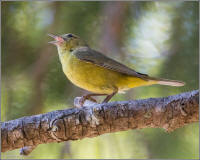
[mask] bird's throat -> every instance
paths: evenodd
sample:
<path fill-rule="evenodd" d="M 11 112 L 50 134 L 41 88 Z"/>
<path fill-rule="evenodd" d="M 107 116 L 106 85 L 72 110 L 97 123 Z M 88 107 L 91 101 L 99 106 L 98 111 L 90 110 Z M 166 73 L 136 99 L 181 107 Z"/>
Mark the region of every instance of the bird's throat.
<path fill-rule="evenodd" d="M 58 46 L 58 48 L 57 46 L 59 58 L 62 64 L 62 66 L 70 55 L 69 51 L 66 50 Z"/>

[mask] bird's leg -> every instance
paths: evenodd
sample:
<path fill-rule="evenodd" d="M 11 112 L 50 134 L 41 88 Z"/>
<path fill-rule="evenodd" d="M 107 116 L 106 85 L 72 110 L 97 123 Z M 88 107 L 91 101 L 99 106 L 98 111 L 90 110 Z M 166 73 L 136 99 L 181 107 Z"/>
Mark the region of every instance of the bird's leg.
<path fill-rule="evenodd" d="M 107 96 L 103 101 L 102 103 L 106 103 L 118 92 L 117 88 L 112 94 L 108 95 Z"/>
<path fill-rule="evenodd" d="M 80 104 L 82 107 L 84 103 L 87 99 L 94 102 L 98 102 L 93 98 L 90 96 L 104 96 L 108 94 L 88 94 L 83 96 L 82 96 L 80 100 Z"/>

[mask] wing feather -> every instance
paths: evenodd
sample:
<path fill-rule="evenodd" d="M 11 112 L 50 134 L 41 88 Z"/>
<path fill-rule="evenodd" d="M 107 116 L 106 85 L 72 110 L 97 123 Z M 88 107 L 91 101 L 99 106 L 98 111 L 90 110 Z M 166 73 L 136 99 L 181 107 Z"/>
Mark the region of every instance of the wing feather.
<path fill-rule="evenodd" d="M 134 70 L 108 57 L 97 51 L 90 49 L 92 48 L 86 47 L 82 47 L 73 51 L 72 54 L 73 54 L 79 59 L 83 61 L 84 61 L 95 64 L 95 65 L 109 69 L 124 74 L 137 77 L 142 79 L 147 80 L 148 75 L 137 72 Z"/>

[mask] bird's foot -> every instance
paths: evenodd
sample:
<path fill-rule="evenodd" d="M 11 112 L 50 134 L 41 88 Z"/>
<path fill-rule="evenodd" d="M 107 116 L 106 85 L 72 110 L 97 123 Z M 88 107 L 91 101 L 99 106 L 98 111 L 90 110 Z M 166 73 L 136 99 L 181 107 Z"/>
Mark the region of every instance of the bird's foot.
<path fill-rule="evenodd" d="M 94 98 L 93 98 L 90 96 L 86 95 L 81 97 L 76 97 L 74 100 L 74 106 L 78 108 L 85 106 L 90 106 L 98 103 L 97 102 Z"/>

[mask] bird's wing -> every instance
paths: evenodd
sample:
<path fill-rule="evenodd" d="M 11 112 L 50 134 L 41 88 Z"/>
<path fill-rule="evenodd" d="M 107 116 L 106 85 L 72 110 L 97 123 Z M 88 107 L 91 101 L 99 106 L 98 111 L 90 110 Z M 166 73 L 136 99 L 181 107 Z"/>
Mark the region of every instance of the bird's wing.
<path fill-rule="evenodd" d="M 85 61 L 89 63 L 92 63 L 98 66 L 103 67 L 107 69 L 108 69 L 128 75 L 133 76 L 144 79 L 144 80 L 148 80 L 148 75 L 137 72 L 134 70 L 108 57 L 107 57 L 99 52 L 96 51 L 91 49 L 88 47 L 82 47 L 73 51 L 72 54 L 73 54 L 79 59 L 83 61 Z"/>

